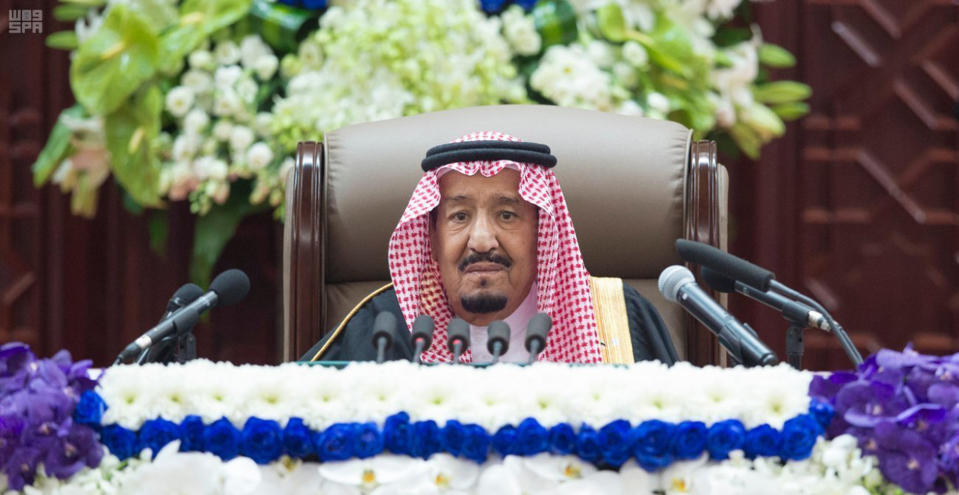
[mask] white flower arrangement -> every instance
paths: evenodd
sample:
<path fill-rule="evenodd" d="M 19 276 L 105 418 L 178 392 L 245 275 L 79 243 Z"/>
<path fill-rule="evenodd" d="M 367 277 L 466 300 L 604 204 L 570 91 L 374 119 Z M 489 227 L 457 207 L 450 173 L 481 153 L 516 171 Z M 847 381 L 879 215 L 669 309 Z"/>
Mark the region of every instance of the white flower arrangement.
<path fill-rule="evenodd" d="M 864 495 L 883 492 L 875 458 L 862 456 L 854 438 L 842 435 L 831 441 L 820 439 L 808 460 L 782 463 L 766 459 L 746 460 L 738 450 L 725 462 L 707 462 L 701 459 L 677 463 L 660 472 L 650 474 L 631 461 L 617 472 L 600 470 L 576 457 L 545 454 L 529 457 L 493 458 L 481 465 L 446 454 L 436 454 L 427 460 L 384 454 L 370 458 L 324 463 L 306 462 L 285 458 L 267 465 L 258 465 L 245 456 L 225 462 L 210 453 L 178 452 L 179 442 L 168 443 L 151 462 L 151 452 L 145 451 L 140 457 L 121 462 L 109 454 L 98 468 L 84 470 L 65 482 L 41 475 L 26 494 L 167 494 L 190 493 L 242 495 L 319 493 L 388 495 L 401 493 L 501 495 L 518 494 L 623 494 L 766 495 L 773 493 L 788 495 Z"/>
<path fill-rule="evenodd" d="M 199 360 L 180 365 L 121 366 L 108 368 L 101 381 L 100 394 L 109 407 L 101 422 L 136 430 L 147 420 L 160 417 L 177 423 L 189 414 L 198 414 L 209 422 L 226 416 L 234 425 L 243 425 L 248 418 L 274 419 L 283 424 L 291 417 L 301 417 L 311 427 L 319 430 L 337 422 L 378 422 L 399 411 L 407 411 L 412 421 L 434 420 L 441 424 L 451 419 L 478 424 L 491 431 L 505 424 L 518 424 L 529 416 L 548 427 L 562 422 L 600 426 L 622 418 L 636 424 L 653 418 L 668 421 L 702 421 L 709 425 L 720 420 L 739 419 L 748 428 L 766 423 L 780 429 L 785 421 L 808 410 L 809 399 L 806 393 L 812 375 L 783 365 L 769 368 L 697 368 L 682 362 L 670 368 L 655 362 L 639 363 L 626 367 L 574 367 L 553 363 L 538 363 L 532 366 L 498 365 L 484 369 L 444 366 L 422 367 L 404 361 L 380 364 L 354 363 L 343 369 L 286 364 L 275 367 L 243 366 Z"/>

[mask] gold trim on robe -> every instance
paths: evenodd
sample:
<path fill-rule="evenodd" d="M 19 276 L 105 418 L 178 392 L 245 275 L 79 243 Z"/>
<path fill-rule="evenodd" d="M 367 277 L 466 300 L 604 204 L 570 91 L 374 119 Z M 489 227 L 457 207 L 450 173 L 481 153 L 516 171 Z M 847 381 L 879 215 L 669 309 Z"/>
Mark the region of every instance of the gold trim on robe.
<path fill-rule="evenodd" d="M 602 358 L 604 363 L 629 364 L 634 362 L 633 352 L 622 279 L 610 277 L 590 277 L 590 286 L 593 298 L 594 311 L 601 347 Z"/>

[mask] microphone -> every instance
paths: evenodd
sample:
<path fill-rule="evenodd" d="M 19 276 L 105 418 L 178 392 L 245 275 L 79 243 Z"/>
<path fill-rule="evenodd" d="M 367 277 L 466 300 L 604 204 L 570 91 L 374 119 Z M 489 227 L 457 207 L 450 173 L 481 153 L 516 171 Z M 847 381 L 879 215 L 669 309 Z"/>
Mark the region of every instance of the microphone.
<path fill-rule="evenodd" d="M 373 326 L 373 343 L 377 349 L 377 356 L 376 361 L 378 364 L 383 362 L 385 358 L 385 352 L 392 345 L 397 323 L 396 317 L 391 313 L 383 311 L 376 316 Z"/>
<path fill-rule="evenodd" d="M 743 283 L 764 292 L 769 291 L 771 281 L 776 277 L 773 273 L 749 262 L 709 245 L 683 239 L 678 239 L 675 244 L 680 257 L 687 262 L 710 268 L 729 278 Z"/>
<path fill-rule="evenodd" d="M 547 337 L 552 325 L 551 317 L 546 313 L 538 313 L 532 317 L 528 323 L 525 341 L 525 348 L 530 354 L 528 364 L 535 362 L 540 352 L 545 349 Z"/>
<path fill-rule="evenodd" d="M 114 364 L 129 360 L 158 341 L 169 335 L 179 334 L 187 331 L 195 325 L 200 314 L 216 306 L 228 306 L 236 303 L 243 299 L 249 291 L 250 283 L 246 274 L 239 269 L 230 269 L 217 276 L 212 282 L 208 291 L 184 307 L 176 311 L 169 317 L 150 329 L 125 348 L 118 356 Z"/>
<path fill-rule="evenodd" d="M 432 335 L 435 326 L 433 320 L 430 316 L 424 314 L 419 316 L 413 321 L 412 340 L 415 348 L 413 358 L 413 362 L 417 363 L 421 363 L 421 355 L 423 351 L 431 346 L 432 342 Z"/>
<path fill-rule="evenodd" d="M 829 332 L 831 327 L 823 315 L 807 306 L 782 296 L 774 292 L 763 292 L 737 281 L 728 278 L 708 267 L 703 266 L 700 272 L 706 285 L 719 292 L 728 293 L 737 292 L 762 303 L 767 306 L 777 310 L 789 321 L 811 328 L 817 328 Z"/>
<path fill-rule="evenodd" d="M 499 361 L 499 357 L 507 351 L 509 346 L 510 336 L 511 331 L 509 326 L 505 321 L 498 320 L 493 322 L 488 326 L 487 333 L 487 349 L 492 355 L 492 360 L 490 364 L 495 364 Z"/>
<path fill-rule="evenodd" d="M 170 317 L 178 310 L 195 300 L 203 294 L 203 290 L 197 285 L 193 283 L 188 283 L 181 286 L 173 295 L 168 302 L 164 313 L 159 320 L 162 321 Z"/>
<path fill-rule="evenodd" d="M 448 336 L 448 348 L 453 354 L 453 364 L 459 362 L 460 357 L 465 350 L 470 346 L 470 326 L 466 321 L 458 317 L 454 317 L 450 322 L 447 328 Z"/>
<path fill-rule="evenodd" d="M 731 315 L 696 284 L 693 274 L 683 266 L 673 265 L 665 269 L 661 274 L 658 281 L 659 289 L 666 299 L 679 304 L 714 333 L 721 344 L 735 360 L 746 366 L 765 365 L 775 365 L 778 361 L 776 355 L 758 339 L 754 331 Z"/>

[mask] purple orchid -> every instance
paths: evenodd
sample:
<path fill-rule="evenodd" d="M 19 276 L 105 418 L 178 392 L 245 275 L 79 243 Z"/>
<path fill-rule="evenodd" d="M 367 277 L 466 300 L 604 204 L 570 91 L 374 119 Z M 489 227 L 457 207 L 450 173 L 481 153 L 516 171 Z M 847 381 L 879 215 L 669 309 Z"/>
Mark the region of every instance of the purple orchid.
<path fill-rule="evenodd" d="M 913 431 L 899 426 L 893 422 L 881 422 L 875 428 L 875 433 L 880 449 L 877 455 L 882 472 L 887 478 L 900 486 L 904 489 L 913 493 L 925 493 L 931 490 L 938 476 L 937 450 L 935 446 L 919 434 Z"/>

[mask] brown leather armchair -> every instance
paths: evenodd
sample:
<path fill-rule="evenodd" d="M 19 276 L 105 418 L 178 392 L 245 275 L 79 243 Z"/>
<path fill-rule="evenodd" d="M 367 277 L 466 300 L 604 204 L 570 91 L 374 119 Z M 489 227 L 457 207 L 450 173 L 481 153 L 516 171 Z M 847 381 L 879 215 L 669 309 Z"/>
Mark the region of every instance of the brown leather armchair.
<path fill-rule="evenodd" d="M 613 276 L 625 279 L 656 306 L 671 331 L 679 355 L 697 364 L 718 363 L 719 352 L 713 336 L 661 296 L 656 286 L 661 269 L 681 262 L 673 246 L 676 238 L 692 239 L 725 248 L 727 196 L 727 177 L 724 168 L 717 164 L 715 142 L 693 140 L 689 129 L 672 122 L 555 106 L 509 105 L 459 109 L 349 126 L 325 135 L 324 143 L 304 142 L 298 146 L 296 166 L 287 180 L 284 246 L 284 324 L 283 359 L 296 359 L 343 318 L 365 295 L 388 282 L 387 251 L 388 239 L 422 173 L 419 165 L 427 149 L 473 131 L 494 130 L 549 145 L 559 162 L 555 170 L 566 197 L 588 270 L 595 276 Z"/>

